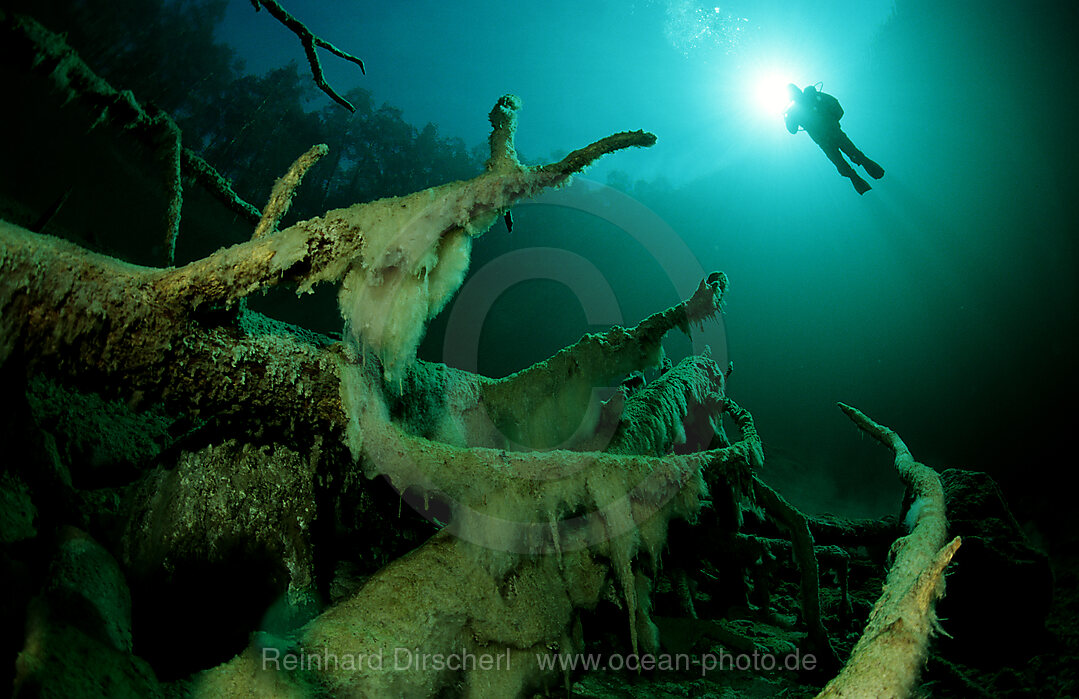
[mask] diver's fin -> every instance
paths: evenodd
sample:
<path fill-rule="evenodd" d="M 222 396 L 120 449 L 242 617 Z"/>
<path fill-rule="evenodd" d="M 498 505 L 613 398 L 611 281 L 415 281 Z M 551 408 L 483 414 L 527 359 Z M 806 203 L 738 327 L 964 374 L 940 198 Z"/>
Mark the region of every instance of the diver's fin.
<path fill-rule="evenodd" d="M 863 194 L 871 189 L 871 186 L 867 182 L 857 175 L 851 175 L 850 180 L 859 194 Z"/>
<path fill-rule="evenodd" d="M 884 175 L 884 169 L 878 164 L 870 159 L 866 158 L 862 164 L 862 165 L 868 174 L 875 179 L 881 179 Z"/>

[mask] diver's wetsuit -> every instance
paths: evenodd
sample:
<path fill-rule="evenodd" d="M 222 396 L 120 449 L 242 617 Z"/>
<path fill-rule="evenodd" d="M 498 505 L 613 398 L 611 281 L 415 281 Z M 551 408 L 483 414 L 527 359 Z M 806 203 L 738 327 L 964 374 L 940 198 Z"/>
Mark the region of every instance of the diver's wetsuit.
<path fill-rule="evenodd" d="M 846 154 L 854 164 L 861 165 L 876 180 L 884 175 L 883 169 L 859 150 L 842 130 L 839 124 L 839 116 L 828 110 L 826 101 L 835 99 L 808 86 L 804 92 L 791 85 L 793 102 L 784 116 L 789 133 L 796 134 L 801 125 L 836 167 L 839 173 L 851 180 L 856 190 L 861 194 L 870 189 L 870 185 L 861 178 L 841 154 Z M 842 115 L 841 107 L 837 114 Z M 834 103 L 838 109 L 838 102 Z"/>

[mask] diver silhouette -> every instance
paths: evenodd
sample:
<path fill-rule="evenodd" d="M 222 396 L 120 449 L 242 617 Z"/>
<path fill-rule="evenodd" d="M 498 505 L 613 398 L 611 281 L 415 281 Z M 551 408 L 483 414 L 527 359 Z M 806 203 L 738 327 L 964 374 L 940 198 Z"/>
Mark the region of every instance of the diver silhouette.
<path fill-rule="evenodd" d="M 838 100 L 831 95 L 819 91 L 813 86 L 807 86 L 804 91 L 789 83 L 788 88 L 792 102 L 784 116 L 787 129 L 793 135 L 802 127 L 836 167 L 839 173 L 850 180 L 859 194 L 863 194 L 872 187 L 859 176 L 843 156 L 847 155 L 854 164 L 862 166 L 871 177 L 879 180 L 884 174 L 883 168 L 863 154 L 842 130 L 839 123 L 844 112 Z"/>

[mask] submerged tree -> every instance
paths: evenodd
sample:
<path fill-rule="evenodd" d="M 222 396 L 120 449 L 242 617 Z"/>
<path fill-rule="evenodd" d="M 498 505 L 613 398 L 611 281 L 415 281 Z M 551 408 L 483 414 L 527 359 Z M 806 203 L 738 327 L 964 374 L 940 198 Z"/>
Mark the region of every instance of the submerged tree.
<path fill-rule="evenodd" d="M 683 302 L 625 328 L 587 336 L 544 361 L 499 381 L 415 359 L 424 326 L 456 292 L 467 268 L 472 242 L 519 200 L 560 185 L 602 155 L 656 142 L 646 131 L 619 132 L 539 168 L 521 165 L 513 142 L 520 100 L 507 94 L 491 110 L 490 156 L 479 176 L 336 210 L 281 228 L 298 183 L 328 149 L 313 147 L 277 184 L 250 239 L 175 267 L 136 266 L 9 222 L 0 221 L 0 366 L 25 413 L 51 413 L 59 426 L 66 406 L 89 394 L 132 424 L 130 435 L 156 435 L 141 465 L 113 471 L 95 487 L 74 487 L 76 464 L 63 465 L 52 436 L 21 415 L 52 469 L 9 468 L 13 499 L 49 509 L 58 527 L 76 520 L 94 535 L 67 529 L 26 618 L 28 631 L 17 664 L 16 689 L 64 692 L 84 680 L 151 695 L 161 690 L 155 673 L 190 679 L 181 687 L 196 694 L 313 693 L 420 696 L 448 691 L 477 696 L 511 696 L 558 683 L 564 672 L 543 662 L 544 654 L 579 652 L 588 641 L 581 614 L 607 603 L 619 605 L 625 642 L 634 654 L 656 654 L 661 646 L 651 607 L 672 519 L 695 520 L 706 498 L 730 549 L 722 558 L 736 577 L 752 568 L 762 600 L 772 574 L 754 562 L 786 550 L 797 562 L 801 645 L 826 665 L 838 661 L 821 610 L 819 567 L 829 554 L 813 537 L 866 539 L 866 527 L 841 527 L 807 518 L 759 479 L 763 452 L 751 416 L 725 393 L 728 370 L 704 355 L 665 365 L 660 340 L 674 328 L 687 333 L 720 311 L 728 278 L 714 272 Z M 897 542 L 888 587 L 846 669 L 824 694 L 906 696 L 918 675 L 946 567 L 959 542 L 946 543 L 943 495 L 935 472 L 914 462 L 896 434 L 845 407 L 856 424 L 894 449 L 899 476 L 912 487 L 917 505 L 910 534 Z M 245 566 L 283 593 L 279 621 L 264 621 L 248 649 L 219 667 L 147 665 L 132 642 L 127 580 L 191 596 L 191 569 L 237 572 Z M 0 29 L 15 63 L 89 124 L 106 124 L 167 152 L 176 169 L 166 179 L 173 241 L 186 192 L 205 188 L 247 216 L 251 211 L 202 160 L 159 135 L 179 130 L 97 78 L 60 39 L 26 17 L 0 14 Z M 346 339 L 338 342 L 248 311 L 243 301 L 256 292 L 287 283 L 300 295 L 320 284 L 336 285 Z M 405 557 L 356 573 L 393 518 L 377 485 L 379 475 L 441 526 Z M 402 647 L 430 657 L 463 653 L 506 658 L 505 668 L 435 666 L 268 664 L 266 658 L 387 657 Z M 389 177 L 428 178 L 427 163 L 375 154 Z M 644 370 L 658 372 L 643 388 L 627 387 L 599 405 L 592 391 Z M 746 529 L 744 515 L 754 510 L 788 541 Z M 684 572 L 672 575 L 689 617 L 695 604 Z M 55 497 L 76 503 L 71 514 L 44 495 L 48 477 L 56 480 Z M 427 128 L 416 141 L 427 157 L 439 138 Z M 572 424 L 571 437 L 551 451 L 528 448 L 555 440 Z M 732 443 L 723 427 L 724 414 L 741 434 Z M 57 650 L 79 648 L 81 666 Z M 174 598 L 170 603 L 194 611 L 199 603 Z M 705 438 L 687 448 L 687 431 Z M 750 642 L 726 628 L 730 643 Z"/>

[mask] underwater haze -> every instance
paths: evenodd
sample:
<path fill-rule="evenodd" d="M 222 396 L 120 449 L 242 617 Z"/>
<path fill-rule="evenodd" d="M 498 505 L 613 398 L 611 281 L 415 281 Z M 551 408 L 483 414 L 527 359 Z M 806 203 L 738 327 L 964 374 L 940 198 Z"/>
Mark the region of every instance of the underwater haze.
<path fill-rule="evenodd" d="M 9 446 L 0 466 L 0 649 L 16 696 L 229 696 L 266 690 L 298 696 L 936 696 L 1079 696 L 1079 530 L 1064 470 L 1074 468 L 1079 314 L 1079 93 L 1079 14 L 1072 3 L 951 0 L 650 0 L 514 3 L 485 0 L 0 0 L 0 272 L 0 436 Z"/>
<path fill-rule="evenodd" d="M 292 0 L 287 7 L 316 33 L 364 60 L 367 74 L 324 53 L 326 76 L 339 92 L 356 85 L 401 110 L 405 120 L 479 147 L 487 137 L 486 112 L 504 92 L 522 97 L 518 149 L 527 163 L 546 163 L 613 131 L 645 129 L 659 136 L 656 146 L 607 157 L 567 190 L 515 208 L 512 234 L 500 223 L 476 242 L 471 273 L 460 295 L 484 314 L 449 307 L 430 329 L 422 356 L 501 376 L 526 366 L 587 333 L 617 323 L 628 325 L 687 296 L 707 270 L 724 270 L 732 280 L 724 322 L 702 336 L 716 357 L 733 362 L 729 393 L 753 412 L 770 458 L 766 474 L 799 506 L 858 515 L 893 512 L 900 496 L 887 451 L 858 438 L 834 403 L 849 402 L 901 433 L 916 456 L 932 466 L 985 469 L 1001 480 L 1017 504 L 1037 494 L 1026 474 L 1062 468 L 1063 439 L 1075 423 L 1076 245 L 1076 93 L 1075 10 L 1067 4 L 905 0 L 710 3 L 682 0 L 623 2 L 324 2 Z M 842 102 L 844 132 L 887 173 L 860 197 L 805 133 L 789 134 L 783 124 L 785 83 L 819 86 Z M 217 32 L 254 73 L 305 60 L 294 35 L 233 0 Z M 692 348 L 667 347 L 675 361 Z"/>

